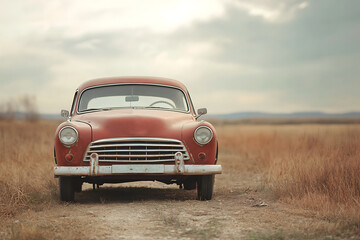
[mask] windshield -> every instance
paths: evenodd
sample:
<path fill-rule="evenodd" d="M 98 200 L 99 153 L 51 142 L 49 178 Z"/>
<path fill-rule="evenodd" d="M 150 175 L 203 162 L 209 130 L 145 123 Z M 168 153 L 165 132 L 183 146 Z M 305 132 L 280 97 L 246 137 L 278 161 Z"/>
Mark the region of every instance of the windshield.
<path fill-rule="evenodd" d="M 117 85 L 97 87 L 86 90 L 81 94 L 78 107 L 78 111 L 81 112 L 103 110 L 108 110 L 122 108 L 137 108 L 158 109 L 188 112 L 188 105 L 184 93 L 179 89 L 170 87 L 151 85 L 134 85 Z"/>

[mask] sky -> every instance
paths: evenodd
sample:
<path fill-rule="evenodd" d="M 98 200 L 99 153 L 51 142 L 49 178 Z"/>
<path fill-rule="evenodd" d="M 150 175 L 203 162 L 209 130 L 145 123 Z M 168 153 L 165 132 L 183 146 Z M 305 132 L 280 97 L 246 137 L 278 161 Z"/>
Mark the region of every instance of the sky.
<path fill-rule="evenodd" d="M 25 93 L 36 96 L 40 113 L 59 113 L 61 109 L 69 109 L 75 89 L 83 82 L 93 78 L 116 76 L 157 76 L 179 80 L 187 86 L 196 108 L 207 107 L 209 113 L 214 114 L 248 111 L 280 112 L 312 111 L 337 112 L 360 111 L 360 1 L 356 0 L 211 0 L 143 0 L 114 0 L 92 1 L 68 0 L 57 1 L 39 0 L 0 0 L 0 103 L 14 100 Z"/>

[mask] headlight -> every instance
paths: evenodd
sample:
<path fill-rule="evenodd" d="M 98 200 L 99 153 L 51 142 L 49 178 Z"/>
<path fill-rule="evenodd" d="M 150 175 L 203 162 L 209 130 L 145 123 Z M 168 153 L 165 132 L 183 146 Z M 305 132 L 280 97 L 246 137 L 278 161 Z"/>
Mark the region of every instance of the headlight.
<path fill-rule="evenodd" d="M 65 127 L 61 129 L 59 133 L 59 138 L 62 143 L 67 146 L 73 145 L 78 139 L 78 133 L 76 129 L 72 127 Z"/>
<path fill-rule="evenodd" d="M 205 126 L 201 126 L 196 129 L 194 133 L 194 138 L 197 143 L 201 145 L 204 145 L 208 143 L 212 140 L 213 134 L 212 130 L 209 128 Z"/>

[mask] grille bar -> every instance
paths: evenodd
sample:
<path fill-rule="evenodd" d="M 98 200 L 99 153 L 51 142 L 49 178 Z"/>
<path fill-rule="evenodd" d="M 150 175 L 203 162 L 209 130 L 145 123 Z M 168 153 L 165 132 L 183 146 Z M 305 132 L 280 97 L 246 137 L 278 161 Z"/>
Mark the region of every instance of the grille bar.
<path fill-rule="evenodd" d="M 147 163 L 153 163 L 166 162 L 170 162 L 174 160 L 171 158 L 167 158 L 169 159 L 155 160 L 148 160 L 144 161 L 146 160 L 141 161 L 141 160 L 136 161 L 132 160 L 108 160 L 104 161 L 104 160 L 101 162 L 114 163 L 132 163 L 136 162 Z"/>
<path fill-rule="evenodd" d="M 102 152 L 129 152 L 130 150 L 131 149 L 118 149 L 114 150 L 89 150 L 88 153 L 93 153 L 93 152 L 97 153 Z M 173 150 L 166 149 L 147 149 L 146 152 L 170 152 L 174 150 L 172 149 Z M 131 152 L 144 152 L 144 150 L 132 149 L 131 150 Z"/>
<path fill-rule="evenodd" d="M 132 155 L 133 154 L 127 155 L 116 155 L 106 154 L 104 155 L 101 154 L 97 155 L 101 158 L 102 157 L 130 157 L 134 158 L 139 157 L 149 157 L 147 158 L 156 157 L 171 157 L 175 155 L 173 154 L 155 154 L 157 155 L 153 154 L 145 155 L 147 154 L 143 155 L 134 155 L 136 154 Z"/>
<path fill-rule="evenodd" d="M 96 145 L 92 146 L 93 148 L 110 147 L 119 147 L 126 146 L 124 147 L 131 146 L 144 146 L 144 144 L 136 144 L 130 143 L 132 144 L 116 144 L 100 145 Z M 180 145 L 163 144 L 146 144 L 146 146 L 163 147 L 183 147 Z"/>
<path fill-rule="evenodd" d="M 155 162 L 164 162 L 175 161 L 175 152 L 182 152 L 185 160 L 190 160 L 189 155 L 185 147 L 181 141 L 175 139 L 153 138 L 119 138 L 115 139 L 102 139 L 91 143 L 88 148 L 83 161 L 90 161 L 90 157 L 91 153 L 98 153 L 100 162 L 140 162 L 144 163 Z"/>

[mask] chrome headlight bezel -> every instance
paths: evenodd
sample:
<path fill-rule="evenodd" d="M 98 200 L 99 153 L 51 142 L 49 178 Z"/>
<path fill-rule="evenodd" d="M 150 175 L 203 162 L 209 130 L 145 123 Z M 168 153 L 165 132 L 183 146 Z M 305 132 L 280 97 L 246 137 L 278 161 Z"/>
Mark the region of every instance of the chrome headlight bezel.
<path fill-rule="evenodd" d="M 60 141 L 64 146 L 69 147 L 75 144 L 78 140 L 78 132 L 74 127 L 70 126 L 66 126 L 62 128 L 59 132 L 58 136 Z M 70 129 L 75 133 L 74 136 L 74 140 L 70 142 L 64 142 L 62 138 L 62 134 L 65 129 Z"/>
<path fill-rule="evenodd" d="M 202 146 L 208 144 L 213 138 L 213 132 L 210 127 L 205 126 L 201 126 L 197 128 L 196 129 L 194 132 L 194 139 L 196 143 Z M 198 133 L 198 131 L 203 129 L 206 129 L 208 131 L 209 135 L 207 139 L 208 140 L 202 141 L 198 138 L 197 139 Z"/>

